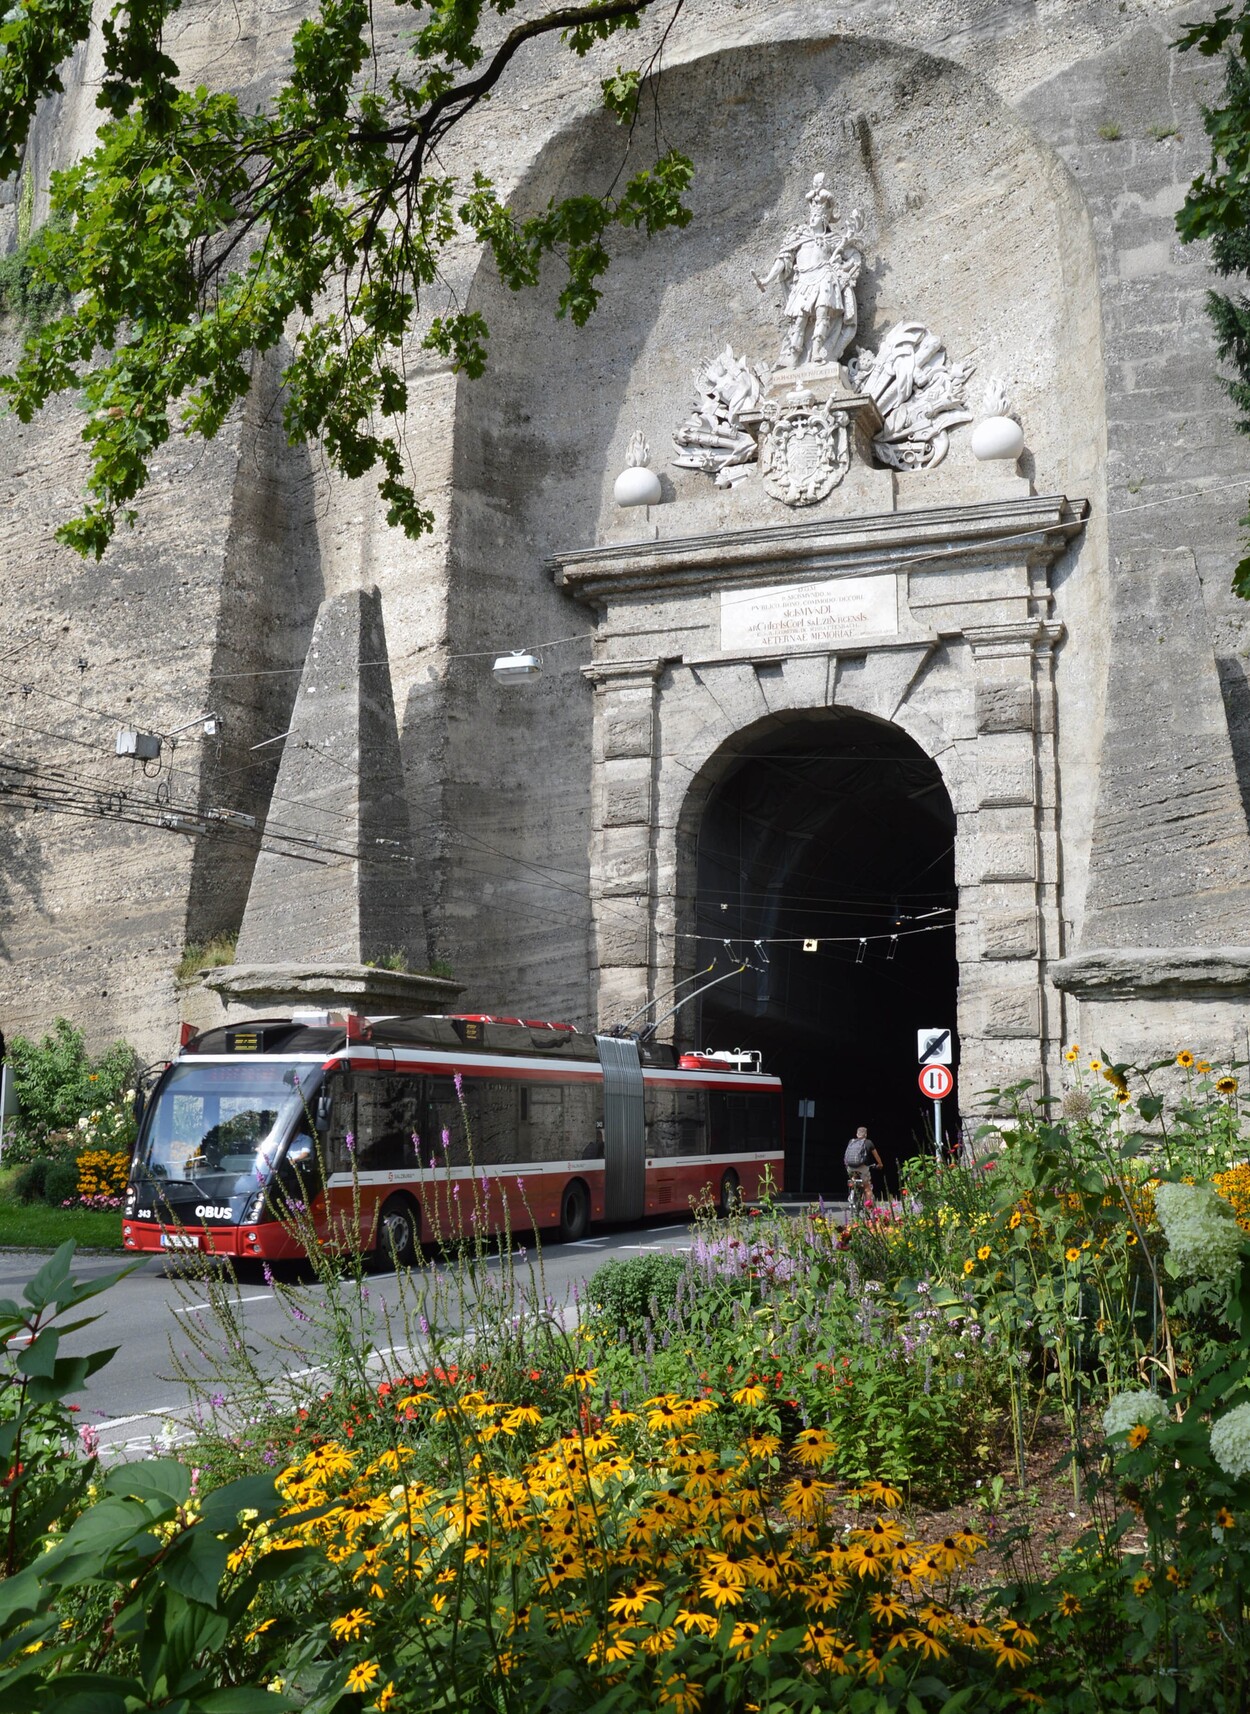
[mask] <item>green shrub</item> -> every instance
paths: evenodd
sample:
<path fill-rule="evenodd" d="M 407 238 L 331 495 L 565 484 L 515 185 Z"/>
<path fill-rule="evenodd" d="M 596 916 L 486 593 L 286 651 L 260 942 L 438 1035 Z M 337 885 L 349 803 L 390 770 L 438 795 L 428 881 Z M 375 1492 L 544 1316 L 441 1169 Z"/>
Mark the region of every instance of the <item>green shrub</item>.
<path fill-rule="evenodd" d="M 30 229 L 33 206 L 33 179 L 27 173 L 23 178 L 19 204 L 18 245 L 12 252 L 0 258 L 0 315 L 14 317 L 26 327 L 34 329 L 69 307 L 69 297 L 63 286 L 47 278 L 37 265 L 39 242 L 38 233 L 32 241 Z M 64 217 L 52 216 L 52 223 L 62 230 L 65 224 Z"/>
<path fill-rule="evenodd" d="M 627 1340 L 644 1334 L 648 1320 L 655 1324 L 674 1308 L 678 1285 L 686 1266 L 685 1256 L 656 1253 L 626 1260 L 609 1262 L 593 1276 L 586 1288 L 587 1300 L 612 1336 L 623 1330 Z"/>
<path fill-rule="evenodd" d="M 6 1139 L 5 1155 L 12 1164 L 23 1164 L 47 1152 L 54 1133 L 78 1130 L 79 1120 L 119 1099 L 134 1082 L 138 1062 L 133 1048 L 120 1039 L 95 1058 L 88 1053 L 83 1032 L 64 1018 L 57 1018 L 52 1029 L 39 1042 L 18 1036 L 9 1043 L 8 1056 L 14 1072 L 20 1115 Z"/>
<path fill-rule="evenodd" d="M 26 1204 L 46 1200 L 46 1181 L 48 1173 L 55 1164 L 52 1158 L 47 1156 L 38 1156 L 20 1170 L 14 1184 L 14 1196 L 18 1202 Z"/>
<path fill-rule="evenodd" d="M 44 1179 L 43 1199 L 53 1207 L 59 1207 L 68 1201 L 78 1201 L 79 1168 L 78 1151 L 61 1156 L 50 1163 Z"/>

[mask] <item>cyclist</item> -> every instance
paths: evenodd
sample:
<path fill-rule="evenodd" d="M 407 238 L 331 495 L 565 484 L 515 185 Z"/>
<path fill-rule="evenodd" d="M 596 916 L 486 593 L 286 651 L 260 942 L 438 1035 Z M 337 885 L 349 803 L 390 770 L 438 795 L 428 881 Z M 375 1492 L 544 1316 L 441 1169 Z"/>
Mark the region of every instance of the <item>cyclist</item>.
<path fill-rule="evenodd" d="M 883 1163 L 876 1147 L 869 1137 L 867 1127 L 860 1125 L 844 1150 L 844 1160 L 848 1181 L 848 1206 L 862 1207 L 872 1199 L 872 1165 L 884 1172 Z"/>

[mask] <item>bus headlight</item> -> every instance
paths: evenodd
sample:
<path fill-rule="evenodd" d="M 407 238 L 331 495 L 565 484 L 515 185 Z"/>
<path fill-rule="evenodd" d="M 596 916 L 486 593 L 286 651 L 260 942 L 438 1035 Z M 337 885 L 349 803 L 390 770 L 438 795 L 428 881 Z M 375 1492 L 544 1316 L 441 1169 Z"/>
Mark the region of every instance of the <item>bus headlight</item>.
<path fill-rule="evenodd" d="M 240 1219 L 240 1224 L 245 1225 L 255 1224 L 268 1216 L 266 1201 L 267 1193 L 262 1190 L 257 1192 L 244 1209 Z"/>

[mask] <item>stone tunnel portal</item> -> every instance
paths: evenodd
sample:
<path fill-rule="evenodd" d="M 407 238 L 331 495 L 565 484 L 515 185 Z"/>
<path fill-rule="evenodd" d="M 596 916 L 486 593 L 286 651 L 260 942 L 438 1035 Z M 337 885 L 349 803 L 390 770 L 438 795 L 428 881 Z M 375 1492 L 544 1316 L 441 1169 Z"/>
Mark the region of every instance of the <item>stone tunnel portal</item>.
<path fill-rule="evenodd" d="M 752 950 L 753 969 L 709 992 L 702 1001 L 700 1040 L 705 1047 L 758 1047 L 786 1088 L 786 1190 L 811 1192 L 842 1193 L 842 1149 L 858 1124 L 867 1124 L 895 1189 L 899 1161 L 931 1144 L 931 1106 L 917 1090 L 916 1030 L 930 1026 L 954 1029 L 958 976 L 955 947 L 955 815 L 938 767 L 901 728 L 868 714 L 835 712 L 774 726 L 734 756 L 708 798 L 699 830 L 696 911 L 700 965 L 719 947 L 750 948 L 759 939 L 767 961 Z M 799 1099 L 815 1101 L 802 1162 Z"/>

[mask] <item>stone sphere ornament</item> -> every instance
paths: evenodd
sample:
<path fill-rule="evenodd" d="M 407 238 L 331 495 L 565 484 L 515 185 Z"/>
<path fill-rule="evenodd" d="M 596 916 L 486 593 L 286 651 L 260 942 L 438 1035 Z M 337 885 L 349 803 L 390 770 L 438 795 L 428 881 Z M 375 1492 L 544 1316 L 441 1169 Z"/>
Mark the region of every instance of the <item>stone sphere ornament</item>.
<path fill-rule="evenodd" d="M 663 495 L 659 477 L 648 467 L 650 454 L 648 445 L 640 428 L 631 437 L 627 453 L 627 466 L 616 479 L 614 486 L 614 498 L 617 505 L 623 507 L 650 506 L 659 503 Z"/>
<path fill-rule="evenodd" d="M 1025 439 L 1023 429 L 1012 411 L 1007 392 L 1001 381 L 992 380 L 986 388 L 985 407 L 986 413 L 974 426 L 970 438 L 971 450 L 978 461 L 1015 461 L 1024 449 Z"/>

